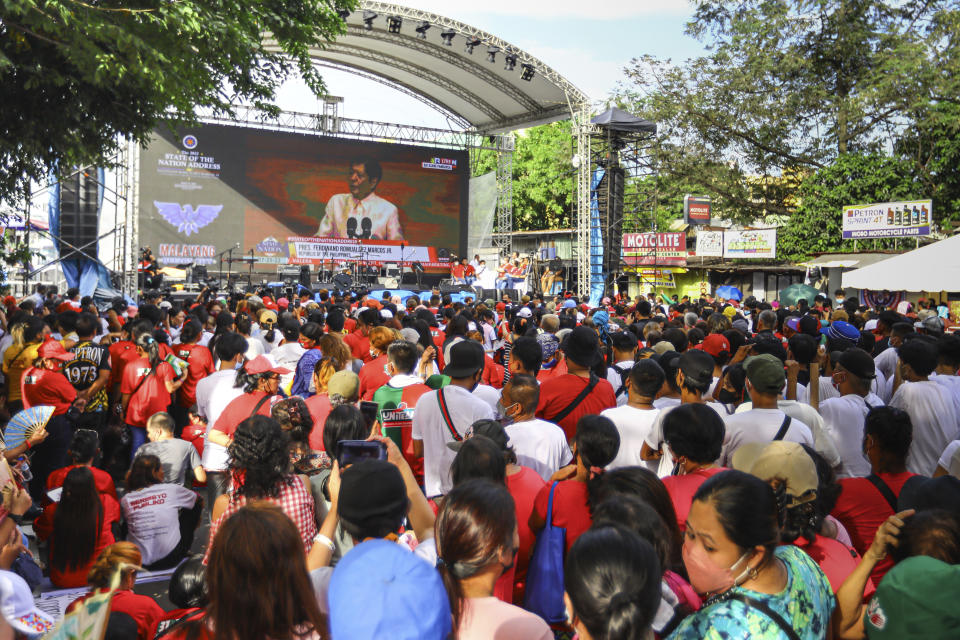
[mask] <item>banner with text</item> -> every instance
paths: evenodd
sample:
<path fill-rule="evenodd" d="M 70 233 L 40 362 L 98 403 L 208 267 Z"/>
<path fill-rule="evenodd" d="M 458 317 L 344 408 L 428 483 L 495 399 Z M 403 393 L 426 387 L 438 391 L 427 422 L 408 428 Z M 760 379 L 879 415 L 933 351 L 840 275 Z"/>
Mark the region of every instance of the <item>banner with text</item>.
<path fill-rule="evenodd" d="M 410 246 L 397 241 L 369 241 L 365 240 L 309 237 L 290 237 L 287 239 L 289 264 L 300 264 L 349 263 L 358 262 L 362 264 L 381 266 L 386 263 L 402 264 L 408 266 L 413 262 L 418 262 L 425 267 L 448 267 L 449 263 L 438 259 L 437 251 L 435 247 Z"/>
<path fill-rule="evenodd" d="M 776 258 L 776 229 L 749 229 L 747 230 L 727 230 L 723 232 L 723 258 L 745 258 L 751 259 L 770 258 Z"/>
<path fill-rule="evenodd" d="M 848 239 L 893 238 L 902 237 L 927 236 L 931 233 L 932 213 L 932 200 L 915 200 L 917 201 L 891 202 L 863 205 L 843 206 L 842 237 Z"/>
<path fill-rule="evenodd" d="M 696 237 L 696 248 L 695 252 L 697 257 L 722 257 L 724 245 L 723 240 L 723 231 L 716 231 L 698 230 Z"/>
<path fill-rule="evenodd" d="M 622 259 L 627 266 L 661 265 L 685 266 L 687 257 L 686 238 L 685 233 L 679 232 L 624 233 L 622 243 Z"/>

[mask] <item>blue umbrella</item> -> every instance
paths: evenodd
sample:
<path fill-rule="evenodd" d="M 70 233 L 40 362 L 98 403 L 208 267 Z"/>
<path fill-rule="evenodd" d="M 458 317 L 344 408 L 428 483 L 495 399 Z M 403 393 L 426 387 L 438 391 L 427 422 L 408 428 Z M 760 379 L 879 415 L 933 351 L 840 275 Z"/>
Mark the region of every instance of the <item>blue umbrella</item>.
<path fill-rule="evenodd" d="M 743 299 L 743 294 L 738 288 L 730 285 L 722 285 L 717 288 L 716 292 L 716 296 L 724 299 L 740 301 Z"/>

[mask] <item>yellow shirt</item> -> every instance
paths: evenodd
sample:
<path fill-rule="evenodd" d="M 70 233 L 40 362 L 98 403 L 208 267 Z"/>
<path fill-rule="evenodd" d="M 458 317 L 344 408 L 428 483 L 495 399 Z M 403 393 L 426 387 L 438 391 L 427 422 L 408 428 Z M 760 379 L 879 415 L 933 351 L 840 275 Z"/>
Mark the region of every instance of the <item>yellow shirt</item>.
<path fill-rule="evenodd" d="M 24 372 L 29 368 L 38 357 L 38 350 L 42 343 L 35 343 L 24 346 L 11 345 L 4 353 L 2 367 L 7 380 L 8 394 L 8 402 L 21 401 L 21 383 Z"/>

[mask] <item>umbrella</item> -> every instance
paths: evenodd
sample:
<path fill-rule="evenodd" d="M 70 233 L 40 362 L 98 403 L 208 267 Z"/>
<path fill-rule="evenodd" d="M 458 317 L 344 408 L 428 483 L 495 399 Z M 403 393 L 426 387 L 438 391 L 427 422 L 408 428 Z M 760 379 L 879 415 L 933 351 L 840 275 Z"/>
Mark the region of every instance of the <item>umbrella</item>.
<path fill-rule="evenodd" d="M 795 283 L 784 288 L 779 293 L 778 299 L 782 305 L 789 306 L 796 305 L 798 300 L 802 299 L 806 299 L 808 303 L 812 305 L 816 296 L 822 293 L 817 289 L 808 285 L 799 283 Z"/>
<path fill-rule="evenodd" d="M 45 426 L 54 413 L 55 407 L 47 405 L 37 405 L 21 411 L 14 415 L 8 423 L 4 432 L 5 445 L 9 449 L 13 449 L 21 444 L 37 431 Z"/>
<path fill-rule="evenodd" d="M 731 300 L 741 301 L 743 297 L 741 290 L 731 285 L 720 285 L 716 291 L 716 296 L 724 299 Z"/>

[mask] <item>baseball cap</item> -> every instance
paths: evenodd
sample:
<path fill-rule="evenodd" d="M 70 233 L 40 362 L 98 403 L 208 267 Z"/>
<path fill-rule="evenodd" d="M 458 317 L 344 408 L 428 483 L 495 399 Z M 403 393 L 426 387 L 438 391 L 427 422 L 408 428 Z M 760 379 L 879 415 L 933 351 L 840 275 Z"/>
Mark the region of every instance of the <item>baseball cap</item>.
<path fill-rule="evenodd" d="M 920 555 L 905 559 L 893 566 L 877 587 L 875 595 L 870 601 L 864 616 L 864 629 L 869 640 L 889 640 L 920 637 L 930 640 L 943 640 L 956 637 L 960 622 L 960 610 L 956 605 L 956 594 L 960 592 L 960 566 L 950 565 L 932 557 Z"/>
<path fill-rule="evenodd" d="M 66 351 L 60 342 L 52 339 L 42 343 L 38 350 L 38 357 L 43 358 L 55 359 L 67 362 L 75 359 L 75 355 Z"/>
<path fill-rule="evenodd" d="M 399 522 L 408 509 L 409 504 L 402 476 L 398 468 L 391 463 L 384 460 L 367 459 L 357 462 L 344 469 L 341 476 L 341 485 L 338 502 L 338 513 L 342 519 L 364 531 L 377 527 L 378 523 L 385 521 L 393 523 Z"/>
<path fill-rule="evenodd" d="M 872 331 L 876 329 L 879 321 L 875 318 L 873 319 L 867 320 L 864 326 L 864 331 Z"/>
<path fill-rule="evenodd" d="M 786 380 L 783 363 L 775 356 L 771 354 L 762 354 L 747 358 L 744 362 L 744 367 L 748 379 L 756 390 L 762 393 L 779 394 Z"/>
<path fill-rule="evenodd" d="M 932 315 L 919 322 L 915 322 L 914 325 L 915 329 L 922 329 L 929 332 L 942 333 L 944 329 L 944 324 L 942 319 L 936 315 Z"/>
<path fill-rule="evenodd" d="M 498 302 L 495 306 L 496 311 L 501 312 L 505 311 L 506 307 L 505 303 L 502 302 Z"/>
<path fill-rule="evenodd" d="M 662 340 L 656 343 L 652 348 L 659 356 L 669 351 L 675 351 L 674 345 L 670 342 L 666 340 Z"/>
<path fill-rule="evenodd" d="M 744 318 L 738 318 L 732 322 L 732 328 L 740 331 L 745 334 L 749 332 L 749 324 Z"/>
<path fill-rule="evenodd" d="M 37 608 L 30 588 L 22 577 L 10 571 L 0 570 L 0 606 L 4 618 L 16 631 L 31 636 L 38 636 L 47 632 L 54 627 L 54 619 Z"/>
<path fill-rule="evenodd" d="M 402 339 L 414 343 L 418 343 L 420 339 L 420 335 L 416 330 L 411 327 L 404 327 L 400 332 Z"/>
<path fill-rule="evenodd" d="M 725 351 L 729 356 L 731 348 L 728 340 L 723 334 L 714 333 L 706 336 L 701 344 L 696 347 L 715 357 L 719 357 Z"/>
<path fill-rule="evenodd" d="M 722 314 L 725 315 L 728 319 L 732 319 L 736 313 L 736 309 L 732 306 L 727 306 L 722 310 Z"/>
<path fill-rule="evenodd" d="M 732 465 L 734 469 L 748 473 L 766 481 L 776 478 L 786 481 L 786 492 L 791 504 L 799 504 L 815 498 L 818 485 L 818 477 L 815 463 L 799 443 L 787 441 L 775 441 L 773 442 L 754 442 L 743 444 L 734 451 L 732 458 Z"/>
<path fill-rule="evenodd" d="M 393 312 L 390 309 L 384 308 L 380 310 L 380 316 L 385 319 L 392 319 L 394 316 Z"/>
<path fill-rule="evenodd" d="M 593 367 L 601 358 L 597 333 L 592 329 L 584 326 L 578 326 L 567 335 L 559 347 L 569 360 L 581 366 Z"/>
<path fill-rule="evenodd" d="M 338 395 L 345 399 L 356 398 L 359 392 L 359 376 L 351 371 L 343 370 L 335 373 L 331 376 L 327 384 L 327 390 L 328 396 Z"/>
<path fill-rule="evenodd" d="M 426 561 L 396 543 L 381 539 L 364 541 L 345 554 L 334 570 L 329 590 L 330 629 L 332 637 L 359 640 L 370 640 L 388 637 L 401 639 L 430 638 L 445 638 L 451 633 L 452 623 L 448 598 L 438 571 Z"/>
<path fill-rule="evenodd" d="M 818 338 L 819 336 L 819 329 L 820 325 L 818 320 L 815 316 L 809 315 L 801 316 L 798 326 L 799 332 Z"/>
<path fill-rule="evenodd" d="M 898 511 L 913 509 L 917 511 L 936 509 L 944 509 L 955 511 L 957 506 L 960 502 L 960 478 L 949 475 L 932 478 L 918 475 L 910 478 L 903 486 L 899 495 L 897 503 Z"/>
<path fill-rule="evenodd" d="M 795 332 L 801 332 L 799 326 L 801 318 L 797 316 L 793 316 L 786 319 L 784 326 L 789 328 Z"/>
<path fill-rule="evenodd" d="M 277 312 L 267 309 L 263 309 L 260 313 L 259 318 L 259 323 L 264 324 L 275 324 L 277 321 Z"/>
<path fill-rule="evenodd" d="M 285 297 L 281 297 L 277 299 L 277 306 L 281 308 L 287 308 L 289 305 L 289 300 Z"/>
<path fill-rule="evenodd" d="M 569 299 L 564 300 L 561 306 L 562 309 L 575 308 L 577 307 L 576 301 L 571 298 L 567 298 Z"/>
<path fill-rule="evenodd" d="M 862 379 L 874 379 L 876 375 L 875 361 L 865 350 L 855 347 L 842 351 L 837 357 L 836 363 L 855 376 Z"/>
<path fill-rule="evenodd" d="M 525 318 L 529 318 L 532 316 L 532 312 L 529 307 L 522 307 L 517 313 L 517 317 Z"/>
<path fill-rule="evenodd" d="M 266 309 L 274 311 L 278 310 L 278 304 L 268 297 L 264 299 L 263 304 Z"/>
<path fill-rule="evenodd" d="M 267 373 L 275 373 L 281 375 L 292 373 L 290 369 L 279 367 L 275 362 L 271 356 L 265 355 L 260 355 L 249 361 L 244 365 L 244 369 L 247 374 L 253 375 Z"/>
<path fill-rule="evenodd" d="M 485 364 L 483 347 L 480 343 L 473 340 L 462 340 L 449 347 L 449 358 L 442 374 L 453 378 L 466 378 L 483 369 Z"/>
<path fill-rule="evenodd" d="M 859 340 L 860 336 L 859 330 L 853 325 L 845 321 L 838 320 L 833 322 L 828 326 L 820 329 L 820 333 L 832 339 L 841 339 L 854 342 L 855 343 Z"/>
<path fill-rule="evenodd" d="M 708 385 L 712 382 L 715 363 L 712 356 L 700 350 L 693 349 L 685 352 L 680 355 L 679 362 L 679 370 L 683 372 L 685 379 L 698 386 Z"/>

